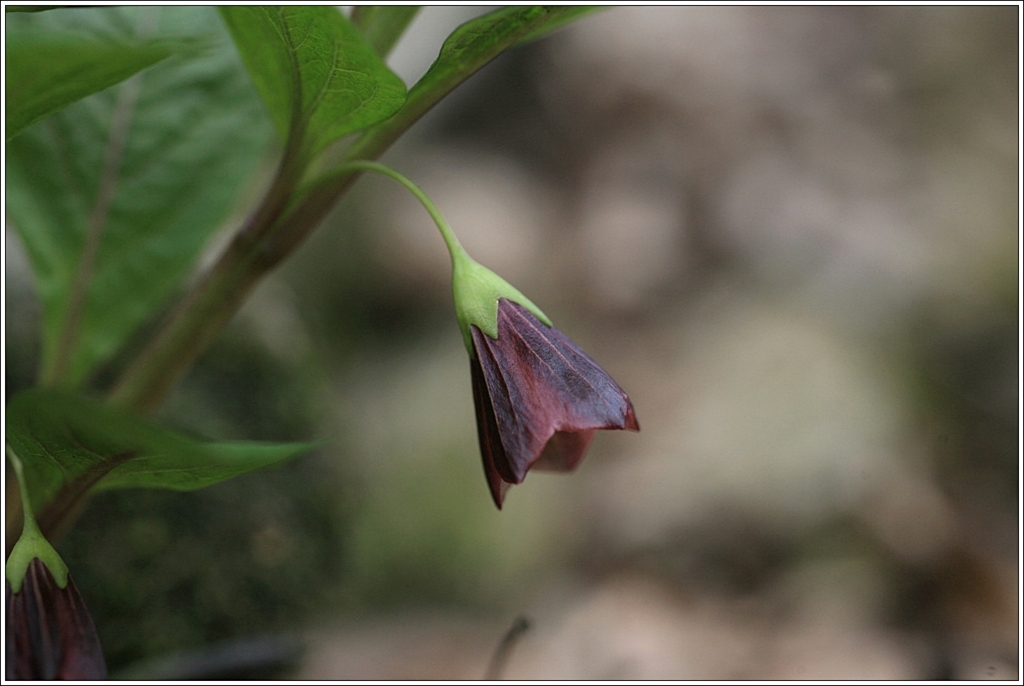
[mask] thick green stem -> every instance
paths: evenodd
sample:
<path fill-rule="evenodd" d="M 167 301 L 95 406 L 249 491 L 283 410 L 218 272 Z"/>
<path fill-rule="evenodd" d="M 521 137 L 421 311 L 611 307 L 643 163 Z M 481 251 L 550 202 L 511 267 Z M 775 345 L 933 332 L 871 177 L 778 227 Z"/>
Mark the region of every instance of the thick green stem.
<path fill-rule="evenodd" d="M 305 159 L 298 146 L 288 146 L 270 188 L 259 205 L 235 236 L 216 264 L 184 298 L 159 334 L 121 376 L 110 393 L 111 401 L 148 413 L 159 406 L 166 394 L 234 315 L 262 277 L 288 254 L 268 248 L 273 226 L 286 207 L 302 173 Z"/>
<path fill-rule="evenodd" d="M 272 266 L 268 260 L 261 263 L 258 248 L 254 249 L 245 232 L 238 235 L 214 267 L 180 305 L 166 327 L 137 360 L 124 373 L 110 395 L 112 401 L 145 412 L 155 410 L 173 385 L 234 315 L 259 280 Z"/>

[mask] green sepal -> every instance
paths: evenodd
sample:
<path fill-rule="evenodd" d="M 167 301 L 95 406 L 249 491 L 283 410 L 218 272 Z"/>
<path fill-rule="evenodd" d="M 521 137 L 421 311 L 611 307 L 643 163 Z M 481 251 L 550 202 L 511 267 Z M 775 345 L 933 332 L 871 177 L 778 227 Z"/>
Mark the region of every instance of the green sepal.
<path fill-rule="evenodd" d="M 37 558 L 48 567 L 58 587 L 62 589 L 67 586 L 68 578 L 68 570 L 66 565 L 59 555 L 33 522 L 33 526 L 26 526 L 20 538 L 14 546 L 6 563 L 5 575 L 13 593 L 20 592 L 28 567 L 33 559 Z"/>
<path fill-rule="evenodd" d="M 27 570 L 33 559 L 37 558 L 48 567 L 58 587 L 62 589 L 66 587 L 68 580 L 68 569 L 63 560 L 41 532 L 34 516 L 29 499 L 21 460 L 10 446 L 5 446 L 6 454 L 10 460 L 17 479 L 22 503 L 23 521 L 23 533 L 13 547 L 5 565 L 5 576 L 15 594 L 20 592 Z"/>
<path fill-rule="evenodd" d="M 547 316 L 531 301 L 513 286 L 492 271 L 479 264 L 463 252 L 452 252 L 453 270 L 453 291 L 456 313 L 467 350 L 472 354 L 474 350 L 470 325 L 474 325 L 493 340 L 498 338 L 497 317 L 498 299 L 502 298 L 519 304 L 531 312 L 542 322 L 548 326 L 553 326 Z"/>

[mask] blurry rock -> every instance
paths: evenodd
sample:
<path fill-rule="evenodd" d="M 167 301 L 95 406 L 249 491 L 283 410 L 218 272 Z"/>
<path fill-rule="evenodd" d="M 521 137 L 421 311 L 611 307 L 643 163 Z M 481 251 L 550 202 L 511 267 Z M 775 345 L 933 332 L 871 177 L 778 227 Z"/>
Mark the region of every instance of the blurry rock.
<path fill-rule="evenodd" d="M 886 475 L 866 497 L 862 506 L 857 508 L 859 513 L 897 558 L 911 564 L 934 564 L 955 541 L 959 534 L 955 512 L 935 481 L 921 466 L 909 460 L 899 460 L 886 466 Z"/>
<path fill-rule="evenodd" d="M 563 617 L 539 614 L 534 632 L 525 636 L 509 663 L 505 678 L 520 680 L 569 680 L 730 679 L 757 678 L 755 665 L 759 627 L 732 608 L 715 602 L 683 599 L 658 583 L 639 577 L 625 577 L 609 581 L 591 590 L 566 609 Z"/>
<path fill-rule="evenodd" d="M 591 502 L 600 504 L 598 517 L 610 538 L 628 547 L 661 541 L 670 531 L 717 508 L 735 508 L 761 518 L 767 530 L 786 531 L 790 537 L 854 506 L 886 476 L 885 466 L 900 459 L 898 452 L 902 421 L 895 390 L 875 361 L 814 319 L 740 298 L 724 295 L 707 300 L 707 314 L 688 321 L 688 342 L 682 345 L 681 361 L 670 384 L 676 389 L 674 404 L 647 419 L 633 456 L 606 466 L 608 472 L 595 482 Z"/>
<path fill-rule="evenodd" d="M 824 619 L 786 628 L 775 636 L 770 670 L 760 678 L 790 680 L 902 680 L 923 678 L 923 652 L 921 642 L 894 635 L 882 628 L 854 625 Z"/>
<path fill-rule="evenodd" d="M 574 263 L 568 269 L 589 286 L 592 300 L 605 308 L 633 309 L 650 305 L 651 297 L 679 283 L 686 271 L 686 199 L 681 191 L 679 162 L 686 149 L 680 149 L 680 137 L 669 130 L 638 132 L 600 150 L 591 162 L 583 192 L 578 240 L 579 252 L 573 251 Z"/>
<path fill-rule="evenodd" d="M 452 615 L 425 614 L 421 615 L 405 615 L 337 629 L 314 632 L 309 639 L 305 664 L 293 678 L 301 680 L 476 680 L 483 677 L 491 654 L 500 641 L 503 629 L 499 625 Z"/>

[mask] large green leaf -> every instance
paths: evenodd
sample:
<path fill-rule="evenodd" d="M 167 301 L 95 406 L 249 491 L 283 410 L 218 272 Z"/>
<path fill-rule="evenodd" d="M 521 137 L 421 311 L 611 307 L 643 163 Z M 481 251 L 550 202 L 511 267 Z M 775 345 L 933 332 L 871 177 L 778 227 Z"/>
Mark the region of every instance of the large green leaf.
<path fill-rule="evenodd" d="M 131 43 L 98 40 L 94 37 L 67 32 L 63 33 L 12 30 L 6 33 L 6 109 L 5 138 L 10 139 L 32 124 L 75 101 L 120 82 L 137 72 L 169 56 L 172 52 L 172 45 L 166 41 Z"/>
<path fill-rule="evenodd" d="M 220 10 L 253 80 L 261 94 L 280 133 L 294 145 L 302 145 L 307 152 L 314 153 L 333 140 L 367 127 L 390 116 L 402 106 L 406 93 L 404 84 L 382 61 L 356 28 L 336 8 L 329 6 L 277 6 L 273 7 L 229 6 Z"/>
<path fill-rule="evenodd" d="M 286 460 L 312 448 L 314 444 L 302 443 L 272 444 L 249 442 L 203 442 L 158 426 L 146 419 L 111 406 L 63 391 L 33 389 L 18 394 L 7 405 L 6 425 L 7 441 L 23 465 L 30 501 L 44 529 L 88 491 L 138 487 L 186 490 L 202 488 L 250 471 Z"/>
<path fill-rule="evenodd" d="M 75 30 L 100 36 L 132 36 L 138 23 L 153 25 L 164 35 L 190 36 L 207 48 L 167 59 L 120 87 L 93 94 L 34 125 L 7 144 L 7 214 L 27 248 L 43 307 L 43 377 L 76 384 L 123 346 L 128 336 L 166 302 L 188 273 L 201 250 L 226 217 L 266 151 L 273 133 L 259 100 L 213 7 L 149 7 L 62 10 L 14 17 L 40 31 Z M 95 246 L 94 258 L 85 269 L 86 286 L 76 289 L 88 245 Z M 86 242 L 92 225 L 94 241 Z"/>

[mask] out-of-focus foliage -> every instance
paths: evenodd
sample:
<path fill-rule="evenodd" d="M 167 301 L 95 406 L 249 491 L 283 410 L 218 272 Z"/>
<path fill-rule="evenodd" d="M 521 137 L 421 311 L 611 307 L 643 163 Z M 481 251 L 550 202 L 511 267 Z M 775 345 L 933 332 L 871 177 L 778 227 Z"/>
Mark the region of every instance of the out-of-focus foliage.
<path fill-rule="evenodd" d="M 30 258 L 43 311 L 42 378 L 60 377 L 79 386 L 122 347 L 132 333 L 169 299 L 192 269 L 196 258 L 235 205 L 267 150 L 271 132 L 266 114 L 213 7 L 182 8 L 114 8 L 47 12 L 6 17 L 8 35 L 31 31 L 52 33 L 71 30 L 126 41 L 136 34 L 185 35 L 203 48 L 185 51 L 137 75 L 134 80 L 68 106 L 9 141 L 7 148 L 7 221 L 17 230 Z M 86 272 L 89 281 L 79 284 L 89 242 L 99 245 Z M 85 290 L 79 322 L 69 321 L 71 304 Z M 63 354 L 70 357 L 62 374 L 54 370 Z M 68 340 L 67 327 L 78 328 L 74 341 Z M 71 354 L 60 349 L 72 342 Z"/>
<path fill-rule="evenodd" d="M 6 114 L 5 137 L 9 139 L 37 121 L 81 98 L 104 89 L 161 60 L 172 54 L 171 45 L 161 42 L 137 45 L 102 42 L 90 37 L 71 33 L 54 35 L 40 32 L 14 30 L 6 41 Z"/>
<path fill-rule="evenodd" d="M 6 417 L 6 440 L 25 465 L 25 480 L 30 502 L 38 509 L 51 501 L 59 491 L 69 492 L 79 496 L 89 489 L 158 488 L 185 491 L 203 488 L 246 472 L 278 463 L 310 449 L 310 444 L 262 444 L 247 441 L 204 443 L 158 426 L 140 416 L 65 392 L 45 389 L 30 389 L 19 394 L 8 403 Z M 76 503 L 73 498 L 59 506 L 70 508 Z"/>

